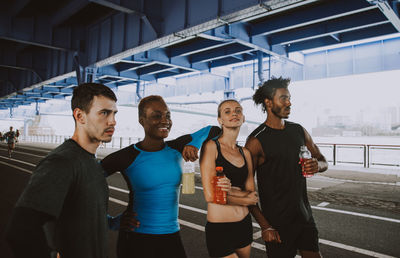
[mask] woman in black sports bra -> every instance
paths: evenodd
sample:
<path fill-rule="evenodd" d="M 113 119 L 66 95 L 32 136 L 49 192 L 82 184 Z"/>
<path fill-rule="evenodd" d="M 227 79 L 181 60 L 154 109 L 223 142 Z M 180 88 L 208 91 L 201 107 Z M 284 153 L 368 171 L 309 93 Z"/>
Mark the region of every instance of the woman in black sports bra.
<path fill-rule="evenodd" d="M 259 201 L 255 189 L 250 152 L 246 149 L 239 146 L 236 143 L 240 128 L 244 121 L 244 117 L 241 105 L 235 100 L 225 100 L 218 105 L 218 121 L 222 129 L 222 133 L 217 139 L 209 140 L 203 147 L 200 159 L 200 166 L 205 198 L 208 204 L 207 223 L 205 228 L 206 234 L 206 241 L 209 254 L 212 257 L 238 257 L 249 258 L 250 256 L 252 237 L 253 233 L 251 217 L 247 206 L 254 205 Z M 227 189 L 227 205 L 222 205 L 213 203 L 213 198 L 214 192 L 212 184 L 212 180 L 216 173 L 215 166 L 222 166 L 224 169 L 224 173 L 231 183 L 231 188 Z M 226 185 L 226 182 L 220 182 L 221 185 Z"/>

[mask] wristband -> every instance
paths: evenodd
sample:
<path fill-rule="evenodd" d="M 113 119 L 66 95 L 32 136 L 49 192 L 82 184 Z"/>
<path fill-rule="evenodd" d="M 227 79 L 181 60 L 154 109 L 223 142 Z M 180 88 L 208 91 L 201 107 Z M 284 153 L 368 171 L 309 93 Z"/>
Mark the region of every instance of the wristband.
<path fill-rule="evenodd" d="M 268 227 L 267 229 L 262 230 L 262 233 L 266 231 L 274 231 L 276 230 L 272 227 Z"/>

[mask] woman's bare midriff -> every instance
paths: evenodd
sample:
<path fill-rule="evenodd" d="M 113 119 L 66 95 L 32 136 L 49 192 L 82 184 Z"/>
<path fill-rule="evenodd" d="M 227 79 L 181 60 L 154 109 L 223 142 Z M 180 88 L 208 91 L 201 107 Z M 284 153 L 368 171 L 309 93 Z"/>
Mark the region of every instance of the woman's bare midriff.
<path fill-rule="evenodd" d="M 248 208 L 246 206 L 232 205 L 226 204 L 228 205 L 223 205 L 211 203 L 208 203 L 208 207 L 207 220 L 210 222 L 236 222 L 240 221 L 244 218 L 246 217 L 249 212 Z"/>

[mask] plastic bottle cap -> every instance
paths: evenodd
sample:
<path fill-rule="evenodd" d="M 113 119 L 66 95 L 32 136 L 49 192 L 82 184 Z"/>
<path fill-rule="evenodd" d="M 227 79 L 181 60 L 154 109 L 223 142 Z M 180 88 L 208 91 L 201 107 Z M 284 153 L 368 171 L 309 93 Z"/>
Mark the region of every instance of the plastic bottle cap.
<path fill-rule="evenodd" d="M 223 167 L 219 166 L 217 168 L 216 166 L 216 171 L 223 171 Z"/>

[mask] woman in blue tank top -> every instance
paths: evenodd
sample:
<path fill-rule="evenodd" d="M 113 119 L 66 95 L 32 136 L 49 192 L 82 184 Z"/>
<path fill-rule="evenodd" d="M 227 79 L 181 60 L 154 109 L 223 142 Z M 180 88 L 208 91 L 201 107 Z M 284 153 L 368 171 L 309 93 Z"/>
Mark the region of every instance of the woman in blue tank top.
<path fill-rule="evenodd" d="M 197 152 L 203 142 L 219 134 L 220 130 L 218 127 L 207 126 L 194 133 L 182 136 L 174 140 L 166 141 L 172 126 L 170 111 L 161 96 L 149 96 L 142 99 L 138 106 L 139 114 L 139 123 L 144 127 L 145 135 L 143 140 L 111 154 L 102 160 L 102 166 L 108 175 L 120 171 L 127 183 L 129 190 L 129 203 L 121 221 L 117 250 L 118 258 L 150 258 L 167 257 L 182 258 L 186 257 L 180 234 L 178 218 L 179 189 L 181 181 L 182 171 L 181 167 L 182 159 L 193 161 L 197 159 Z"/>
<path fill-rule="evenodd" d="M 221 135 L 217 138 L 207 141 L 203 148 L 200 159 L 200 166 L 205 198 L 208 204 L 207 221 L 205 229 L 206 233 L 206 240 L 208 252 L 211 257 L 242 257 L 249 258 L 251 249 L 252 235 L 253 234 L 251 217 L 247 206 L 256 204 L 258 200 L 253 178 L 251 157 L 248 150 L 237 145 L 236 143 L 240 128 L 244 121 L 244 117 L 241 105 L 235 100 L 226 100 L 221 102 L 218 108 L 218 121 L 222 129 Z M 213 203 L 214 190 L 212 183 L 213 178 L 216 174 L 216 166 L 222 166 L 226 177 L 230 180 L 231 186 L 223 189 L 227 191 L 227 204 L 223 205 Z M 217 182 L 222 185 L 227 185 L 221 179 Z"/>

